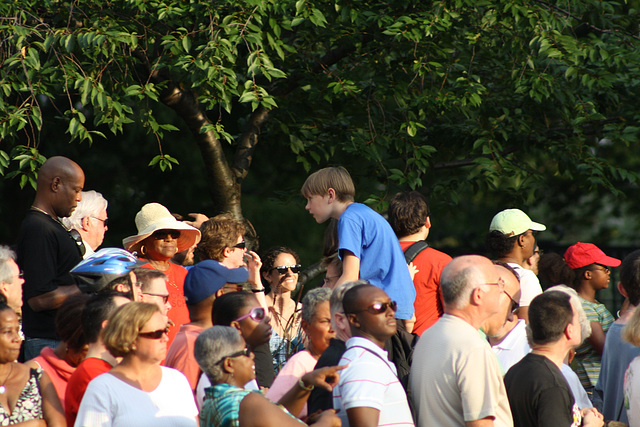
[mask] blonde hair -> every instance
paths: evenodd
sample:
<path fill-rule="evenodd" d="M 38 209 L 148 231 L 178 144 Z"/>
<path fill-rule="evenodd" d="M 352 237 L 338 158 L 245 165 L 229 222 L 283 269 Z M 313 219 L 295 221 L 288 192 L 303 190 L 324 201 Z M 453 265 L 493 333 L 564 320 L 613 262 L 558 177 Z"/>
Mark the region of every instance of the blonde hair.
<path fill-rule="evenodd" d="M 337 201 L 345 202 L 354 200 L 355 192 L 355 187 L 348 171 L 342 166 L 337 167 L 330 167 L 324 168 L 315 172 L 309 176 L 301 188 L 301 192 L 304 197 L 308 198 L 314 195 L 325 196 L 330 188 L 335 189 Z"/>
<path fill-rule="evenodd" d="M 111 354 L 116 357 L 124 357 L 130 354 L 133 350 L 134 344 L 138 337 L 141 329 L 151 318 L 156 312 L 160 312 L 159 308 L 156 304 L 152 304 L 141 302 L 130 302 L 116 309 L 111 316 L 108 323 L 103 332 L 103 341 L 106 347 Z"/>
<path fill-rule="evenodd" d="M 635 346 L 640 347 L 640 310 L 636 309 L 631 318 L 625 326 L 622 332 L 622 339 Z"/>

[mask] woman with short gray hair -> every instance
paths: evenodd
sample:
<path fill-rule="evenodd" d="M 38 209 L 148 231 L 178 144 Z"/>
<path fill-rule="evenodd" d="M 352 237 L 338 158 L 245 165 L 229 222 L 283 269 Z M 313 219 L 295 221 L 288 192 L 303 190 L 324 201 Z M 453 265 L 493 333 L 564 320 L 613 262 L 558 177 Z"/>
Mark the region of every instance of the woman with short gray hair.
<path fill-rule="evenodd" d="M 323 352 L 328 348 L 331 338 L 335 338 L 335 333 L 331 325 L 331 317 L 329 303 L 331 295 L 331 290 L 327 288 L 317 288 L 308 292 L 302 300 L 302 315 L 301 326 L 306 336 L 307 343 L 306 348 L 291 357 L 279 372 L 266 395 L 270 399 L 277 402 L 303 375 L 313 370 Z M 295 415 L 302 417 L 306 416 L 308 412 L 306 403 L 300 413 Z"/>
<path fill-rule="evenodd" d="M 256 391 L 244 389 L 244 385 L 255 378 L 254 354 L 247 348 L 240 334 L 235 328 L 226 326 L 215 326 L 202 332 L 195 341 L 194 352 L 196 360 L 213 385 L 205 390 L 206 394 L 200 415 L 200 427 L 207 427 L 284 427 L 300 427 L 300 422 L 287 411 L 276 405 Z M 284 406 L 290 410 L 299 409 L 306 400 L 314 386 L 320 386 L 329 389 L 337 383 L 337 367 L 310 372 L 301 378 L 280 402 Z M 320 427 L 340 427 L 340 421 L 333 411 L 326 411 L 315 418 L 313 425 Z"/>

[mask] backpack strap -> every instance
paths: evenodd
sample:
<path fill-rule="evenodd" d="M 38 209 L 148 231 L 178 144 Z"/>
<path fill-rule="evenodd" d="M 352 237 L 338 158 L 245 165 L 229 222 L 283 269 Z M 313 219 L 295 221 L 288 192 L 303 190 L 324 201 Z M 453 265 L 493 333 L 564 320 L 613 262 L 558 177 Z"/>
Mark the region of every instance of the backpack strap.
<path fill-rule="evenodd" d="M 407 248 L 404 252 L 405 259 L 407 264 L 413 261 L 417 255 L 428 247 L 429 247 L 428 243 L 424 240 L 417 241 Z"/>

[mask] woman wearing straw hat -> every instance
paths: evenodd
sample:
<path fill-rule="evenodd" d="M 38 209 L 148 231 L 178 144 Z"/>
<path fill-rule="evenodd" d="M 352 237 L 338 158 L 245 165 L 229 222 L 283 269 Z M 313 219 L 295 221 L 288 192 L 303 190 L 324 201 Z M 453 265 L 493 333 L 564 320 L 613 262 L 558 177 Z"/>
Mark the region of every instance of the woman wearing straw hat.
<path fill-rule="evenodd" d="M 123 247 L 147 262 L 142 268 L 152 268 L 163 272 L 168 276 L 167 285 L 171 307 L 167 314 L 169 319 L 176 325 L 169 330 L 169 346 L 181 325 L 190 322 L 184 297 L 183 288 L 187 270 L 183 267 L 169 262 L 176 253 L 187 249 L 196 244 L 200 239 L 200 231 L 195 228 L 175 219 L 166 207 L 158 203 L 148 203 L 136 214 L 135 221 L 138 233 L 123 240 Z"/>

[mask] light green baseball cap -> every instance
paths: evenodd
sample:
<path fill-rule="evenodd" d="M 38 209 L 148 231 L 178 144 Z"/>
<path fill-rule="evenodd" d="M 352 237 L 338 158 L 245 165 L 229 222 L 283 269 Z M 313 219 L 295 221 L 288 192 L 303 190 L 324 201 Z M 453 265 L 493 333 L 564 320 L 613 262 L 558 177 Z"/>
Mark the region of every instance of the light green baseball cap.
<path fill-rule="evenodd" d="M 534 222 L 522 210 L 516 209 L 506 209 L 496 214 L 493 218 L 491 222 L 489 231 L 499 231 L 503 234 L 510 236 L 518 235 L 524 233 L 528 230 L 538 231 L 542 231 L 546 230 L 546 226 L 540 223 Z"/>

